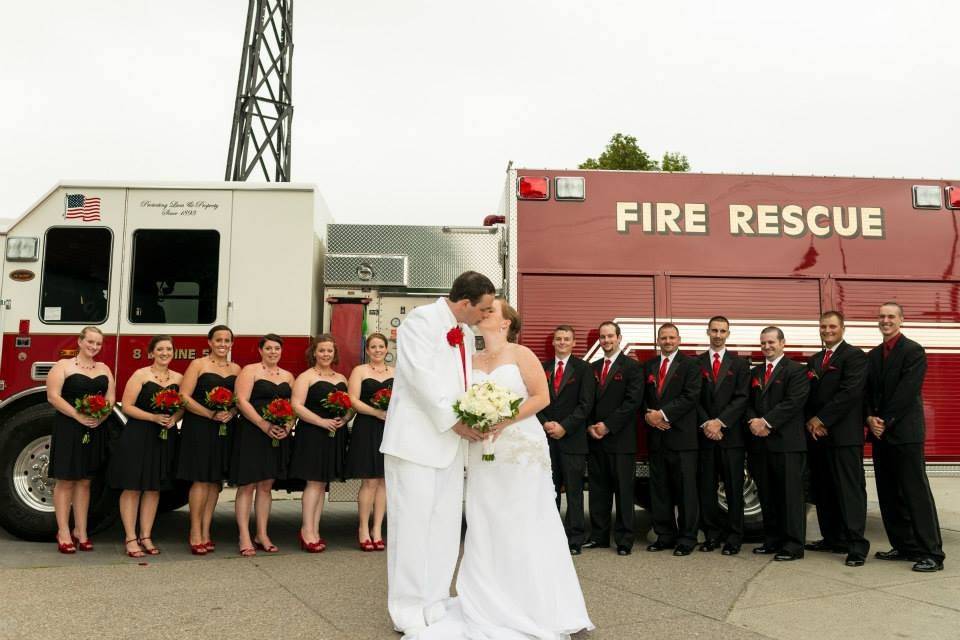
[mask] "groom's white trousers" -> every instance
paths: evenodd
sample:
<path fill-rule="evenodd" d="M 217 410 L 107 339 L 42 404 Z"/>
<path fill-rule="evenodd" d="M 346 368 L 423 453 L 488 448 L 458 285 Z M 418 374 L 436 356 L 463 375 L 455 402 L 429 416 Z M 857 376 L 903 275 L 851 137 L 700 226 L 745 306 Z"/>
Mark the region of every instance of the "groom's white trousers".
<path fill-rule="evenodd" d="M 388 587 L 388 609 L 395 628 L 402 631 L 412 632 L 434 622 L 445 614 L 444 601 L 450 597 L 450 588 L 460 548 L 464 473 L 463 447 L 459 446 L 455 460 L 447 467 L 440 469 L 421 465 L 390 455 L 384 457 L 388 521 L 387 569 Z"/>

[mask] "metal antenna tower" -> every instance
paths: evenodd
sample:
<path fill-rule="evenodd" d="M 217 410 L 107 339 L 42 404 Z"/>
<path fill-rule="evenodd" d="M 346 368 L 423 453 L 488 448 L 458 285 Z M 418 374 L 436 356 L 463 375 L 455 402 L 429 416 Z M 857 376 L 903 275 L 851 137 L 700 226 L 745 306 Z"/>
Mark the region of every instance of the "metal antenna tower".
<path fill-rule="evenodd" d="M 226 181 L 246 181 L 259 166 L 266 181 L 290 182 L 291 129 L 293 112 L 292 99 L 292 0 L 249 0 L 245 34 L 225 177 Z"/>

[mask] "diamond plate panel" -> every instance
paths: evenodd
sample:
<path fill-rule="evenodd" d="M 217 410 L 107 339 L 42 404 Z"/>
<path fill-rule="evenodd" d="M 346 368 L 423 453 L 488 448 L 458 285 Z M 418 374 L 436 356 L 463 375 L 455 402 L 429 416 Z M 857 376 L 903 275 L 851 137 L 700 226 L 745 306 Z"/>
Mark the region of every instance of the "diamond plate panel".
<path fill-rule="evenodd" d="M 328 253 L 325 259 L 324 274 L 324 282 L 328 285 L 399 286 L 406 286 L 408 282 L 408 262 L 406 256 L 379 256 L 348 254 L 338 254 Z"/>
<path fill-rule="evenodd" d="M 464 271 L 473 270 L 487 275 L 500 290 L 503 286 L 504 274 L 502 259 L 504 239 L 503 227 L 449 227 L 431 226 L 330 224 L 327 228 L 327 251 L 331 254 L 345 254 L 379 256 L 406 256 L 408 261 L 408 290 L 446 292 L 456 277 Z M 325 273 L 325 285 L 333 283 Z M 355 274 L 353 284 L 369 284 L 356 281 Z"/>

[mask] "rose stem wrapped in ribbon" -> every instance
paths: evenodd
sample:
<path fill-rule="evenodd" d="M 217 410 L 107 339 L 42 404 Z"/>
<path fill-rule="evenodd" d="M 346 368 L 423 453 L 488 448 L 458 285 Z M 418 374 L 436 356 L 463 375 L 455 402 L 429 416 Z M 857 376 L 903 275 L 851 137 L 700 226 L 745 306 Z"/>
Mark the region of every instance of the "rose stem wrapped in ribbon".
<path fill-rule="evenodd" d="M 215 411 L 228 411 L 235 405 L 235 398 L 233 392 L 228 388 L 221 386 L 216 386 L 209 390 L 205 395 L 205 403 L 208 408 Z M 221 438 L 227 435 L 227 427 L 226 423 L 220 423 L 218 434 Z"/>
<path fill-rule="evenodd" d="M 387 410 L 392 396 L 392 389 L 388 387 L 377 390 L 371 398 L 371 405 L 376 408 L 382 410 Z"/>
<path fill-rule="evenodd" d="M 336 390 L 329 393 L 323 403 L 323 405 L 329 412 L 338 417 L 343 417 L 349 412 L 352 406 L 349 396 L 345 391 Z M 329 437 L 336 437 L 336 431 L 329 431 Z"/>
<path fill-rule="evenodd" d="M 464 396 L 454 403 L 453 408 L 454 412 L 463 423 L 482 434 L 486 434 L 497 424 L 505 420 L 515 417 L 518 413 L 522 398 L 503 387 L 490 381 L 472 385 Z M 482 460 L 487 461 L 495 460 L 495 442 L 487 438 L 482 441 Z"/>
<path fill-rule="evenodd" d="M 289 400 L 281 398 L 276 398 L 263 408 L 261 413 L 262 417 L 273 425 L 285 427 L 293 421 L 295 416 L 292 406 Z M 272 437 L 272 447 L 279 447 L 279 440 Z"/>
<path fill-rule="evenodd" d="M 152 408 L 156 410 L 157 412 L 171 416 L 183 407 L 185 403 L 179 392 L 173 389 L 160 389 L 152 397 L 150 403 Z M 159 435 L 160 440 L 168 440 L 168 428 L 161 428 Z"/>
<path fill-rule="evenodd" d="M 99 420 L 108 415 L 112 409 L 112 405 L 108 402 L 103 394 L 87 394 L 75 400 L 74 405 L 77 411 L 81 414 Z M 88 444 L 90 440 L 89 430 L 82 435 L 81 444 Z"/>

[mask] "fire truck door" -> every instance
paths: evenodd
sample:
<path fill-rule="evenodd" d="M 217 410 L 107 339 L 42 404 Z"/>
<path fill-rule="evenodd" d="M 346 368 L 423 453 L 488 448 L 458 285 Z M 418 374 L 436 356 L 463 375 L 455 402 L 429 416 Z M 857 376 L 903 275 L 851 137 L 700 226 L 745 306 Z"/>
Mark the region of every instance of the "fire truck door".
<path fill-rule="evenodd" d="M 118 341 L 118 379 L 125 380 L 132 371 L 149 364 L 148 343 L 153 334 L 170 334 L 174 340 L 175 356 L 170 368 L 182 372 L 193 358 L 202 356 L 206 349 L 206 333 L 211 325 L 226 322 L 231 219 L 232 215 L 232 192 L 228 190 L 130 190 L 128 198 L 128 218 L 123 240 L 124 274 L 121 285 L 120 308 L 120 337 Z"/>

